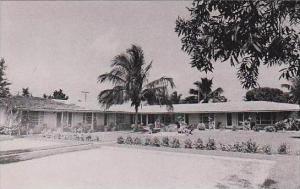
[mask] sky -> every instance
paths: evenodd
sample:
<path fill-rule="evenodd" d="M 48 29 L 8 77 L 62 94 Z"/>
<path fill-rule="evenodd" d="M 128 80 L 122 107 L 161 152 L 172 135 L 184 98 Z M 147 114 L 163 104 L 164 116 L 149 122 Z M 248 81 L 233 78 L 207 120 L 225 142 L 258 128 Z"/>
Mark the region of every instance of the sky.
<path fill-rule="evenodd" d="M 71 101 L 84 100 L 84 95 L 80 91 L 88 91 L 88 102 L 95 102 L 100 91 L 110 85 L 97 83 L 97 76 L 110 70 L 111 61 L 115 55 L 122 53 L 133 44 L 141 46 L 144 51 L 146 62 L 154 61 L 150 77 L 150 80 L 163 76 L 174 77 L 177 91 L 187 97 L 189 89 L 193 87 L 193 82 L 203 77 L 213 78 L 214 88 L 221 87 L 225 90 L 224 94 L 230 101 L 242 101 L 245 92 L 236 76 L 236 68 L 231 67 L 228 62 L 215 62 L 215 71 L 211 74 L 200 73 L 197 69 L 190 67 L 190 57 L 182 51 L 180 39 L 174 31 L 176 18 L 180 17 L 188 17 L 187 7 L 191 5 L 191 1 L 127 1 L 123 2 L 113 1 L 87 1 L 83 2 L 75 1 L 65 1 L 41 2 L 37 1 L 15 2 L 5 1 L 0 3 L 0 57 L 5 57 L 7 68 L 6 73 L 9 80 L 12 84 L 10 88 L 13 94 L 21 93 L 22 88 L 27 87 L 34 96 L 41 96 L 45 93 L 50 94 L 55 90 L 61 88 L 69 96 Z M 260 86 L 275 87 L 279 88 L 281 83 L 285 83 L 285 80 L 278 81 L 280 75 L 278 67 L 261 67 L 259 81 Z"/>

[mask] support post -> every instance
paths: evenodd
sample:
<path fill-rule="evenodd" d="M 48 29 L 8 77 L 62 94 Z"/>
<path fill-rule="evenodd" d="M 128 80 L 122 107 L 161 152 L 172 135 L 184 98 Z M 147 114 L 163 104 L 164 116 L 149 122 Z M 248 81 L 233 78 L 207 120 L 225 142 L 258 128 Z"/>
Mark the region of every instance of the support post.
<path fill-rule="evenodd" d="M 63 132 L 64 124 L 63 126 L 64 122 L 63 124 L 64 114 L 64 112 L 62 112 L 61 121 L 61 127 Z"/>
<path fill-rule="evenodd" d="M 149 121 L 148 118 L 148 114 L 146 114 L 146 125 L 150 124 L 147 122 Z"/>
<path fill-rule="evenodd" d="M 91 130 L 94 130 L 94 113 L 92 111 L 92 117 Z"/>
<path fill-rule="evenodd" d="M 143 117 L 142 119 L 143 115 L 144 114 L 140 114 L 140 125 L 144 124 L 143 123 Z"/>

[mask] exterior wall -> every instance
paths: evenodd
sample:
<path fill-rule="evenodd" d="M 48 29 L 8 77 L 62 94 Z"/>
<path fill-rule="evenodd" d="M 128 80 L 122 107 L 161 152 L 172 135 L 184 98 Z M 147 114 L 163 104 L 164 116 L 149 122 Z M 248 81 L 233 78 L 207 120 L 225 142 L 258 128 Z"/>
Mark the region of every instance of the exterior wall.
<path fill-rule="evenodd" d="M 95 113 L 94 115 L 96 118 L 96 127 L 104 126 L 105 125 L 104 121 L 105 117 L 104 119 L 105 116 L 104 113 Z"/>
<path fill-rule="evenodd" d="M 114 113 L 108 113 L 107 116 L 107 125 L 114 125 L 116 122 L 116 114 Z"/>
<path fill-rule="evenodd" d="M 189 124 L 198 124 L 200 122 L 200 118 L 199 114 L 188 114 Z"/>
<path fill-rule="evenodd" d="M 56 126 L 56 118 L 57 120 L 56 115 L 56 113 L 54 112 L 45 112 L 44 114 L 44 118 L 43 122 L 47 128 L 51 128 L 52 129 L 56 128 L 57 124 Z"/>
<path fill-rule="evenodd" d="M 4 107 L 1 107 L 0 110 L 0 126 L 4 126 L 6 124 L 7 118 L 8 116 Z"/>
<path fill-rule="evenodd" d="M 74 114 L 73 112 L 72 119 L 72 125 L 75 126 L 81 124 L 83 124 L 83 113 L 81 113 L 75 112 Z"/>

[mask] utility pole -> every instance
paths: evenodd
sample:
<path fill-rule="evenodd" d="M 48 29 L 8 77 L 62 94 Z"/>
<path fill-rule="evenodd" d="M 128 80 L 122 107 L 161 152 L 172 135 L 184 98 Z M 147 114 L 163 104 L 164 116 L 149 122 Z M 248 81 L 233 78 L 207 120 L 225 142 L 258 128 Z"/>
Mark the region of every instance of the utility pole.
<path fill-rule="evenodd" d="M 87 99 L 87 94 L 89 94 L 89 92 L 87 91 L 82 91 L 80 92 L 84 94 L 85 104 Z"/>

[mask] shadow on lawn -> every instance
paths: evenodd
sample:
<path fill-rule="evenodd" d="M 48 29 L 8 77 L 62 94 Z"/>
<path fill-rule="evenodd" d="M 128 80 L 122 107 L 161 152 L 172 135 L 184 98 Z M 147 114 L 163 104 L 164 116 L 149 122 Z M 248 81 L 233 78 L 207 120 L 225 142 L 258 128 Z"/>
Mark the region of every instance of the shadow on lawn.
<path fill-rule="evenodd" d="M 20 161 L 22 160 L 20 158 L 19 155 L 11 155 L 13 156 L 0 157 L 0 164 L 6 164 Z"/>
<path fill-rule="evenodd" d="M 277 182 L 272 179 L 265 179 L 265 180 L 261 186 L 259 187 L 262 189 L 277 189 L 277 185 L 276 187 Z"/>
<path fill-rule="evenodd" d="M 300 136 L 291 136 L 291 138 L 300 139 Z"/>

